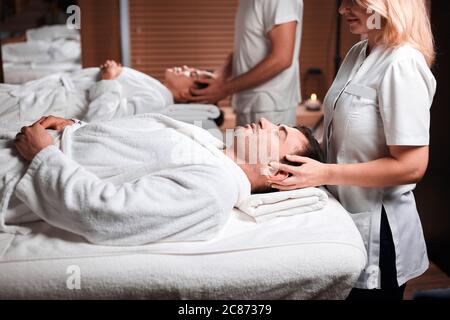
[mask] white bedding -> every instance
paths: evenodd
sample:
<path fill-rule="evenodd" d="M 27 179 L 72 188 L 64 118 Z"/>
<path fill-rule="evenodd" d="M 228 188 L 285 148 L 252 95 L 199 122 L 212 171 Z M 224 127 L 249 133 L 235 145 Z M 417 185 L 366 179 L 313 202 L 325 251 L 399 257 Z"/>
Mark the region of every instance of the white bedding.
<path fill-rule="evenodd" d="M 336 200 L 330 198 L 328 206 L 320 211 L 297 216 L 275 219 L 259 225 L 240 212 L 235 211 L 225 227 L 217 237 L 208 242 L 155 244 L 141 247 L 105 247 L 88 244 L 83 239 L 41 223 L 31 225 L 33 233 L 27 236 L 0 234 L 0 299 L 27 298 L 97 298 L 108 299 L 131 298 L 175 299 L 345 299 L 366 264 L 366 254 L 361 237 L 348 214 Z M 81 290 L 69 290 L 66 285 L 68 266 L 77 265 L 82 273 Z"/>
<path fill-rule="evenodd" d="M 69 73 L 81 70 L 82 66 L 80 62 L 62 62 L 60 63 L 4 63 L 3 67 L 4 69 L 4 77 L 5 83 L 10 84 L 22 84 L 45 77 L 51 75 L 58 73 Z"/>

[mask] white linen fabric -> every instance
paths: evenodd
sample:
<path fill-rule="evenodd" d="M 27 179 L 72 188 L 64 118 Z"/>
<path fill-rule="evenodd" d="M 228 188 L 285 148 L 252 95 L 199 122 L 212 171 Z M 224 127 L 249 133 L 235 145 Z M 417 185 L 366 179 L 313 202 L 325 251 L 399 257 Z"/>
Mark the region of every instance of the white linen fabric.
<path fill-rule="evenodd" d="M 77 41 L 60 39 L 52 42 L 43 41 L 27 42 L 2 45 L 2 57 L 4 62 L 9 63 L 49 63 L 76 62 L 80 63 L 81 57 L 81 47 L 80 42 Z"/>
<path fill-rule="evenodd" d="M 66 62 L 62 63 L 3 63 L 4 73 L 4 79 L 6 84 L 19 85 L 42 78 L 59 73 L 63 73 L 67 74 L 80 71 L 83 68 L 79 62 Z"/>
<path fill-rule="evenodd" d="M 327 206 L 317 212 L 274 219 L 258 225 L 246 215 L 234 209 L 224 228 L 214 239 L 204 242 L 174 243 L 160 243 L 137 247 L 108 247 L 89 244 L 85 239 L 43 223 L 29 225 L 33 232 L 26 236 L 6 234 L 0 234 L 0 298 L 36 299 L 125 299 L 301 299 L 344 299 L 353 287 L 366 262 L 366 255 L 361 236 L 348 214 L 331 195 Z M 67 284 L 69 266 L 78 266 L 82 274 L 80 290 L 67 290 Z"/>
<path fill-rule="evenodd" d="M 161 113 L 174 119 L 179 121 L 188 122 L 207 120 L 212 120 L 217 119 L 220 115 L 220 111 L 218 107 L 214 105 L 190 104 L 176 104 L 166 107 Z"/>
<path fill-rule="evenodd" d="M 89 122 L 99 122 L 147 113 L 157 113 L 164 114 L 176 120 L 187 122 L 191 122 L 217 119 L 220 115 L 219 107 L 211 105 L 185 104 L 175 104 L 171 93 L 165 86 L 155 79 L 133 69 L 124 68 L 121 74 L 116 80 L 98 81 L 99 75 L 99 69 L 91 68 L 68 74 L 57 74 L 21 85 L 0 85 L 0 121 L 33 122 L 45 115 L 52 115 L 67 118 L 73 118 Z"/>
<path fill-rule="evenodd" d="M 290 191 L 251 195 L 237 206 L 241 211 L 249 215 L 258 223 L 262 223 L 275 218 L 295 215 L 318 211 L 326 206 L 328 198 L 327 194 L 323 191 L 317 188 L 308 188 Z"/>
<path fill-rule="evenodd" d="M 56 25 L 54 26 L 47 26 L 35 29 L 28 30 L 26 33 L 26 42 L 6 44 L 1 47 L 4 66 L 4 82 L 10 84 L 21 84 L 48 76 L 57 73 L 66 73 L 76 71 L 82 69 L 81 60 L 81 51 L 80 34 L 78 30 L 69 29 L 66 25 Z"/>
<path fill-rule="evenodd" d="M 81 38 L 79 30 L 74 29 L 70 29 L 65 25 L 54 25 L 52 26 L 45 26 L 38 28 L 31 29 L 27 30 L 26 35 L 27 41 L 54 41 L 62 39 L 71 40 L 76 40 L 80 42 Z"/>
<path fill-rule="evenodd" d="M 173 104 L 173 98 L 169 90 L 156 80 L 144 74 L 129 68 L 124 68 L 123 72 L 116 80 L 108 81 L 99 81 L 100 70 L 96 67 L 75 72 L 69 75 L 65 74 L 57 74 L 21 85 L 0 85 L 0 121 L 36 121 L 44 115 L 52 115 L 89 121 L 102 121 L 129 116 L 141 113 L 161 112 L 167 106 Z"/>
<path fill-rule="evenodd" d="M 215 235 L 226 221 L 232 208 L 250 194 L 250 184 L 244 172 L 222 152 L 223 143 L 202 129 L 157 114 L 147 114 L 131 118 L 92 124 L 77 124 L 66 128 L 62 136 L 59 149 L 55 146 L 47 147 L 36 156 L 22 177 L 24 166 L 8 148 L 1 154 L 12 168 L 2 167 L 0 195 L 3 221 L 8 202 L 13 194 L 34 213 L 49 224 L 82 236 L 94 243 L 110 245 L 136 245 L 161 241 L 188 240 L 205 240 Z M 17 232 L 16 228 L 3 225 L 3 232 Z"/>

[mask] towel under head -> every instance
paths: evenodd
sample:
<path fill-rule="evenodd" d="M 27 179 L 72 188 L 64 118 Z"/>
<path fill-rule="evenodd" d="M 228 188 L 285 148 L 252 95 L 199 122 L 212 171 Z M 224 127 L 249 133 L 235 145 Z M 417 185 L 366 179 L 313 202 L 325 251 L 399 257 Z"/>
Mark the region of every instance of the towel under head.
<path fill-rule="evenodd" d="M 308 188 L 290 191 L 251 195 L 237 206 L 240 210 L 253 218 L 259 223 L 279 217 L 308 213 L 320 210 L 326 206 L 328 199 L 327 193 L 320 189 L 316 188 Z"/>

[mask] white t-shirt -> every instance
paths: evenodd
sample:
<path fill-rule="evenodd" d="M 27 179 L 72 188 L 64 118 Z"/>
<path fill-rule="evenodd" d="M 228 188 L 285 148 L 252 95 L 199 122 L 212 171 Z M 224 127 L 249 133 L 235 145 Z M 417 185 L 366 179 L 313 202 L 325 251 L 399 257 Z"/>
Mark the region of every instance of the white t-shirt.
<path fill-rule="evenodd" d="M 271 50 L 271 42 L 267 35 L 275 26 L 295 21 L 298 22 L 294 57 L 291 67 L 262 85 L 233 95 L 233 105 L 236 112 L 241 113 L 264 112 L 281 111 L 296 107 L 301 102 L 300 83 L 299 56 L 302 30 L 303 0 L 245 0 L 240 2 L 236 18 L 235 31 L 236 35 L 233 62 L 233 76 L 237 77 L 251 70 L 267 57 Z"/>

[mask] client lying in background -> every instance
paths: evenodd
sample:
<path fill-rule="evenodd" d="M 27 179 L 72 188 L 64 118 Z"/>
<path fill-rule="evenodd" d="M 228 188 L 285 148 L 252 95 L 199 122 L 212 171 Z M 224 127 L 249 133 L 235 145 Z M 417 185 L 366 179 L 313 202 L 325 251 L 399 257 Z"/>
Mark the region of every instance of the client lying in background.
<path fill-rule="evenodd" d="M 187 102 L 186 97 L 190 95 L 190 88 L 195 85 L 195 77 L 208 77 L 208 73 L 186 67 L 166 70 L 164 85 L 155 79 L 133 69 L 125 68 L 113 61 L 108 60 L 99 68 L 86 69 L 70 74 L 59 74 L 50 76 L 21 85 L 0 85 L 0 121 L 11 121 L 34 122 L 45 115 L 52 114 L 60 117 L 81 119 L 89 122 L 110 120 L 138 114 L 151 113 L 162 113 L 170 104 Z"/>
<path fill-rule="evenodd" d="M 0 170 L 0 208 L 6 208 L 9 201 L 19 201 L 41 219 L 54 226 L 82 236 L 92 243 L 108 245 L 137 245 L 165 241 L 197 241 L 210 239 L 218 232 L 228 219 L 232 209 L 252 193 L 271 191 L 268 175 L 274 180 L 282 181 L 289 176 L 284 172 L 269 172 L 270 161 L 282 161 L 287 154 L 301 155 L 320 160 L 320 147 L 308 129 L 275 125 L 265 120 L 235 130 L 232 145 L 228 148 L 203 129 L 156 114 L 147 114 L 129 118 L 100 123 L 89 124 L 53 117 L 44 118 L 30 127 L 24 127 L 18 135 L 11 134 L 13 140 L 3 140 L 3 145 L 0 149 L 0 161 L 5 164 Z M 5 212 L 1 213 L 3 223 L 0 227 L 5 232 L 21 232 L 17 227 L 5 226 Z M 53 139 L 46 128 L 61 131 L 62 139 Z M 10 222 L 7 212 L 6 222 Z"/>

